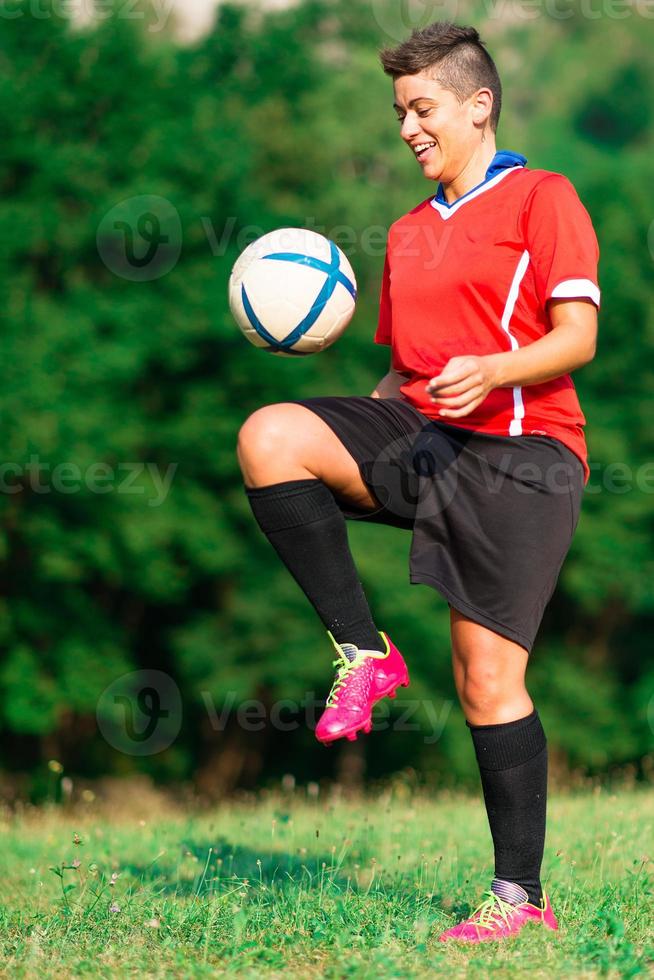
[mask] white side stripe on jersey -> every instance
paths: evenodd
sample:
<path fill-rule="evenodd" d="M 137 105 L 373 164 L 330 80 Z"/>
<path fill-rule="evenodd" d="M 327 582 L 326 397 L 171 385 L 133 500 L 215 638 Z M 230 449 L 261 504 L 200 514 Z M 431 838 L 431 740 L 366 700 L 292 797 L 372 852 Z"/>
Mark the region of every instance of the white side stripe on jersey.
<path fill-rule="evenodd" d="M 600 290 L 590 279 L 569 279 L 558 284 L 553 290 L 550 297 L 554 299 L 575 298 L 589 298 L 599 309 L 600 303 Z"/>
<path fill-rule="evenodd" d="M 520 347 L 517 340 L 510 330 L 510 323 L 518 297 L 520 286 L 528 267 L 530 258 L 529 253 L 526 249 L 522 254 L 518 263 L 509 292 L 501 321 L 501 326 L 509 338 L 512 350 L 516 350 Z M 514 416 L 509 427 L 509 436 L 516 436 L 523 434 L 522 424 L 525 414 L 522 392 L 522 387 L 516 385 L 513 389 Z"/>

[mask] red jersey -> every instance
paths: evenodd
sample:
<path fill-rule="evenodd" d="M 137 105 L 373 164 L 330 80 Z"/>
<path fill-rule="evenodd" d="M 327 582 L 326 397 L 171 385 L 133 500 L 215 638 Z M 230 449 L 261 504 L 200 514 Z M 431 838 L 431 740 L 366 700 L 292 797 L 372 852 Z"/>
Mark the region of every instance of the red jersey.
<path fill-rule="evenodd" d="M 452 356 L 481 355 L 514 350 L 536 341 L 551 329 L 546 303 L 553 298 L 590 298 L 598 307 L 600 296 L 597 280 L 598 244 L 590 219 L 570 182 L 562 175 L 509 164 L 525 158 L 504 152 L 495 158 L 504 169 L 495 168 L 494 175 L 449 206 L 440 194 L 427 200 L 392 225 L 389 233 L 376 342 L 392 346 L 392 367 L 409 378 L 400 388 L 404 397 L 427 417 L 465 428 L 503 436 L 542 435 L 559 439 L 583 461 L 588 476 L 583 414 L 569 374 L 542 384 L 495 389 L 470 415 L 454 420 L 438 416 L 439 404 L 431 401 L 425 389 L 429 380 L 440 373 Z"/>

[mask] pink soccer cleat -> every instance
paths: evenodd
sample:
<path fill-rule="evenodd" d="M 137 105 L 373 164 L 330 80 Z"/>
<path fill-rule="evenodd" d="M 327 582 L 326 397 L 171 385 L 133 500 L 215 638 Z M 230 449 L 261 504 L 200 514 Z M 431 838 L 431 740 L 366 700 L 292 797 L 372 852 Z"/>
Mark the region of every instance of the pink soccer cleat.
<path fill-rule="evenodd" d="M 438 940 L 443 942 L 452 941 L 475 943 L 500 940 L 517 934 L 528 923 L 540 924 L 553 931 L 558 931 L 558 923 L 552 911 L 548 896 L 544 893 L 540 909 L 526 900 L 516 905 L 506 901 L 494 892 L 489 890 L 488 897 L 475 911 L 470 918 L 442 933 Z"/>
<path fill-rule="evenodd" d="M 360 650 L 351 644 L 338 645 L 330 633 L 329 634 L 339 656 L 333 663 L 337 670 L 336 677 L 326 703 L 326 709 L 316 725 L 315 733 L 318 740 L 327 744 L 344 737 L 354 741 L 358 731 L 370 732 L 372 725 L 372 710 L 375 704 L 385 696 L 394 697 L 399 686 L 408 686 L 409 680 L 408 670 L 401 654 L 384 633 L 380 633 L 385 645 L 385 652 Z"/>
<path fill-rule="evenodd" d="M 395 698 L 398 687 L 408 687 L 409 683 L 408 668 L 400 652 L 384 632 L 379 633 L 385 644 L 385 651 L 381 656 L 375 652 L 369 655 L 375 657 L 374 668 L 375 703 L 384 697 Z"/>

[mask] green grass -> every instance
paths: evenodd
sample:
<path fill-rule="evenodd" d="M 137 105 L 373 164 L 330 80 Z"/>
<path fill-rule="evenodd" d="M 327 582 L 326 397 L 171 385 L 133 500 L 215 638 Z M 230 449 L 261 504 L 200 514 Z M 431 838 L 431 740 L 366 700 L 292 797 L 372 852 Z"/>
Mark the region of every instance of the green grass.
<path fill-rule="evenodd" d="M 653 791 L 645 790 L 559 795 L 551 799 L 544 873 L 561 928 L 556 938 L 534 926 L 506 944 L 472 948 L 438 944 L 438 933 L 472 909 L 488 886 L 491 872 L 489 836 L 480 800 L 445 794 L 433 797 L 412 794 L 402 783 L 375 797 L 308 799 L 302 791 L 234 802 L 205 812 L 186 812 L 132 789 L 118 808 L 93 802 L 70 811 L 52 807 L 4 814 L 0 823 L 3 871 L 0 878 L 2 977 L 207 977 L 220 975 L 390 978 L 447 976 L 454 977 L 629 977 L 651 972 L 653 960 Z"/>

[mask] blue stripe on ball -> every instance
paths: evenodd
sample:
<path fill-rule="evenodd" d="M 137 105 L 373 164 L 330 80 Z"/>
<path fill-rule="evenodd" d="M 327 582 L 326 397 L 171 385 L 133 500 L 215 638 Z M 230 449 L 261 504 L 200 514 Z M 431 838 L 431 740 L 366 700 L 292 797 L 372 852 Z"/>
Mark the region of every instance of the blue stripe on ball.
<path fill-rule="evenodd" d="M 337 281 L 344 286 L 356 301 L 357 295 L 356 288 L 349 278 L 341 271 L 338 251 L 334 243 L 330 242 L 331 256 L 331 264 L 317 258 L 299 253 L 272 253 L 261 258 L 293 262 L 324 272 L 328 275 L 336 274 Z"/>
<path fill-rule="evenodd" d="M 260 337 L 266 341 L 272 349 L 283 349 L 276 339 L 267 331 L 257 316 L 251 304 L 244 285 L 242 285 L 241 296 L 245 312 L 252 327 Z"/>

